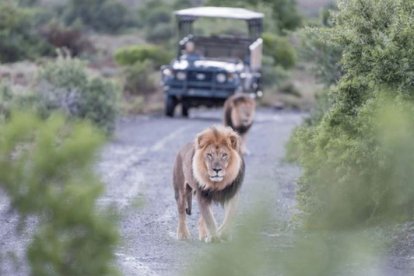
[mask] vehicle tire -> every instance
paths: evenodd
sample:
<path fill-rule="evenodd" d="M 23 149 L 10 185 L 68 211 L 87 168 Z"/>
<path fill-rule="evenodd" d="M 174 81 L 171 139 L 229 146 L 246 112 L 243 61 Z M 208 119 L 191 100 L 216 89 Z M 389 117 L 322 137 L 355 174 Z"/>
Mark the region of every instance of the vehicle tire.
<path fill-rule="evenodd" d="M 176 105 L 176 99 L 172 96 L 166 96 L 165 103 L 165 115 L 169 117 L 173 117 Z"/>
<path fill-rule="evenodd" d="M 187 105 L 183 103 L 182 106 L 181 113 L 183 117 L 188 117 L 189 115 L 189 109 L 188 105 Z"/>

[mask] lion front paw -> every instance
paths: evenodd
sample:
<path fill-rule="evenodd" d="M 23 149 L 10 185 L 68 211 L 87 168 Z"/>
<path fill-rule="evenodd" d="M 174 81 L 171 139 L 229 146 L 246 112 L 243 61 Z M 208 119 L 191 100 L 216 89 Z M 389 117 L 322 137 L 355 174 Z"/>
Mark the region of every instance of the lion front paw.
<path fill-rule="evenodd" d="M 177 239 L 180 240 L 186 240 L 191 238 L 191 235 L 188 229 L 186 227 L 184 228 L 178 229 L 177 234 Z"/>

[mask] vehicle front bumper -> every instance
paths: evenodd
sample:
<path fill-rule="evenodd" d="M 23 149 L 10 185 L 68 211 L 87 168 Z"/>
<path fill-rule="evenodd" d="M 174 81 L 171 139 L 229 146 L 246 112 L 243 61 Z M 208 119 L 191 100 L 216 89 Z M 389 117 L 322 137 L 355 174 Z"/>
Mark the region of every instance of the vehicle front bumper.
<path fill-rule="evenodd" d="M 236 88 L 232 87 L 224 89 L 215 88 L 215 89 L 190 88 L 174 88 L 170 87 L 166 86 L 168 87 L 164 87 L 164 92 L 169 95 L 175 96 L 180 98 L 183 97 L 193 97 L 214 98 L 221 98 L 225 99 L 226 98 L 233 94 L 236 90 Z"/>

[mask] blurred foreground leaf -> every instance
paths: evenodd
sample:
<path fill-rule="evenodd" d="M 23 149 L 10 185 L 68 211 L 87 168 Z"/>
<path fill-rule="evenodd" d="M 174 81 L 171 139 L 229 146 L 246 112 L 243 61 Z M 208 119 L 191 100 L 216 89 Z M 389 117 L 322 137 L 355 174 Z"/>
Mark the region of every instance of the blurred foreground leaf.
<path fill-rule="evenodd" d="M 114 249 L 118 240 L 118 234 L 111 211 L 107 209 L 105 215 L 97 209 L 96 200 L 103 190 L 103 186 L 92 171 L 97 151 L 105 138 L 87 123 L 69 123 L 61 116 L 53 114 L 45 122 L 33 114 L 12 112 L 9 119 L 0 124 L 0 185 L 10 197 L 12 206 L 24 217 L 31 215 L 38 218 L 38 228 L 28 249 L 28 258 L 33 275 L 112 275 L 117 274 L 114 264 Z"/>

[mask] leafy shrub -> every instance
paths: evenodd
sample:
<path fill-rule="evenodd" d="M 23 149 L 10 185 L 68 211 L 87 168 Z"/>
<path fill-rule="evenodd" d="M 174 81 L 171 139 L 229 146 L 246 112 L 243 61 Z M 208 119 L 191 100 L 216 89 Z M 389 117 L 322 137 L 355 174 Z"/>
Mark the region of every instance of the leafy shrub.
<path fill-rule="evenodd" d="M 37 87 L 37 92 L 39 96 L 39 106 L 41 114 L 46 115 L 50 114 L 53 110 L 59 110 L 71 118 L 80 118 L 89 120 L 108 133 L 113 130 L 117 111 L 117 87 L 111 82 L 99 77 L 91 77 L 87 72 L 82 62 L 78 60 L 69 58 L 60 57 L 55 61 L 50 63 L 45 66 L 39 76 Z"/>
<path fill-rule="evenodd" d="M 10 88 L 7 86 L 0 83 L 0 121 L 4 120 L 9 114 L 11 111 L 11 110 L 13 103 L 13 94 Z"/>
<path fill-rule="evenodd" d="M 263 2 L 269 5 L 272 9 L 273 17 L 279 30 L 283 32 L 285 30 L 294 30 L 302 25 L 302 18 L 299 13 L 297 9 L 297 5 L 296 0 L 264 0 Z"/>
<path fill-rule="evenodd" d="M 412 124 L 414 91 L 413 73 L 410 64 L 414 64 L 414 31 L 412 27 L 414 2 L 406 0 L 362 1 L 353 0 L 338 2 L 339 12 L 336 18 L 334 27 L 327 29 L 312 29 L 331 44 L 343 47 L 341 62 L 343 73 L 336 88 L 330 93 L 332 104 L 327 112 L 313 125 L 299 128 L 291 140 L 296 149 L 298 160 L 305 170 L 300 184 L 299 200 L 310 224 L 329 228 L 356 227 L 369 223 L 384 221 L 413 219 L 413 193 L 410 182 L 413 176 L 407 164 L 412 164 L 414 129 Z M 387 88 L 385 93 L 383 87 Z"/>
<path fill-rule="evenodd" d="M 158 24 L 150 28 L 147 28 L 145 35 L 147 40 L 150 42 L 155 43 L 166 42 L 170 40 L 174 37 L 175 33 L 175 26 L 169 23 L 164 23 L 166 24 Z"/>
<path fill-rule="evenodd" d="M 90 51 L 93 47 L 91 43 L 84 35 L 80 27 L 72 27 L 64 26 L 61 22 L 53 21 L 43 28 L 42 33 L 45 38 L 49 44 L 56 48 L 64 48 L 68 50 L 72 56 L 77 56 L 86 51 Z"/>
<path fill-rule="evenodd" d="M 103 186 L 93 172 L 97 150 L 103 142 L 103 137 L 89 125 L 85 123 L 68 124 L 62 116 L 51 115 L 45 122 L 32 113 L 12 113 L 8 120 L 0 124 L 0 167 L 0 185 L 10 198 L 12 207 L 23 217 L 34 216 L 38 219 L 37 229 L 28 247 L 27 255 L 32 275 L 116 275 L 114 250 L 118 240 L 118 234 L 113 222 L 114 218 L 107 209 L 98 211 L 96 201 L 102 192 Z"/>
<path fill-rule="evenodd" d="M 124 28 L 134 24 L 130 12 L 127 7 L 118 0 L 70 0 L 64 10 L 63 16 L 69 25 L 73 24 L 78 21 L 95 30 L 103 32 L 109 32 L 113 33 L 118 32 Z"/>
<path fill-rule="evenodd" d="M 13 62 L 24 59 L 32 59 L 38 56 L 43 55 L 50 54 L 52 50 L 40 35 L 39 36 L 38 28 L 40 24 L 37 17 L 39 13 L 37 10 L 28 8 L 22 8 L 11 2 L 5 1 L 0 2 L 0 62 Z"/>
<path fill-rule="evenodd" d="M 38 100 L 36 96 L 32 93 L 28 93 L 25 91 L 17 91 L 7 84 L 0 81 L 0 123 L 5 121 L 10 115 L 13 110 L 24 110 L 34 112 L 36 111 Z"/>
<path fill-rule="evenodd" d="M 294 138 L 300 140 L 295 144 L 298 148 L 300 162 L 305 165 L 304 177 L 300 183 L 299 200 L 310 214 L 307 222 L 310 227 L 344 228 L 357 226 L 372 223 L 396 221 L 412 219 L 412 210 L 414 206 L 414 191 L 411 180 L 414 176 L 411 167 L 414 154 L 414 125 L 411 118 L 414 114 L 414 105 L 401 98 L 391 99 L 389 93 L 382 92 L 362 107 L 352 123 L 355 129 L 350 133 L 337 126 L 329 126 L 329 120 L 325 117 L 316 128 L 300 128 Z"/>
<path fill-rule="evenodd" d="M 158 0 L 152 0 L 150 1 L 145 1 L 140 7 L 138 11 L 138 23 L 144 30 L 146 40 L 153 43 L 165 43 L 168 47 L 170 47 L 176 34 L 176 24 L 173 18 L 173 11 L 179 9 L 191 7 L 195 4 L 190 0 L 176 0 L 172 1 Z"/>
<path fill-rule="evenodd" d="M 139 17 L 142 25 L 150 27 L 150 28 L 156 26 L 157 24 L 172 23 L 172 10 L 167 4 L 157 0 L 158 1 L 150 1 L 146 2 L 144 6 L 138 11 Z"/>
<path fill-rule="evenodd" d="M 273 58 L 266 56 L 264 56 L 262 68 L 262 80 L 264 85 L 268 87 L 273 85 L 277 85 L 280 84 L 289 77 L 289 72 L 281 66 L 275 66 L 273 62 Z"/>
<path fill-rule="evenodd" d="M 301 33 L 301 42 L 302 40 L 301 54 L 305 59 L 312 62 L 313 66 L 313 71 L 316 77 L 317 77 L 327 86 L 336 84 L 343 74 L 343 72 L 340 61 L 342 57 L 343 45 L 331 43 L 324 37 L 330 35 L 330 33 L 326 34 L 323 28 L 316 32 L 310 29 L 308 29 Z"/>
<path fill-rule="evenodd" d="M 151 45 L 138 45 L 136 46 L 130 46 L 123 48 L 119 49 L 115 54 L 115 58 L 118 64 L 126 66 L 128 65 L 132 65 L 138 62 L 143 62 L 147 60 L 152 62 L 155 67 L 158 67 L 169 62 L 170 58 L 169 54 L 164 51 L 164 50 L 157 46 Z"/>
<path fill-rule="evenodd" d="M 296 52 L 295 50 L 287 38 L 270 34 L 271 33 L 264 33 L 263 36 L 264 54 L 268 56 L 273 58 L 273 62 L 274 66 L 279 65 L 286 69 L 290 69 L 295 65 L 296 61 Z"/>
<path fill-rule="evenodd" d="M 158 87 L 153 77 L 153 64 L 147 60 L 143 62 L 138 62 L 130 66 L 124 67 L 125 82 L 125 86 L 124 91 L 131 95 L 143 95 L 154 91 Z"/>

